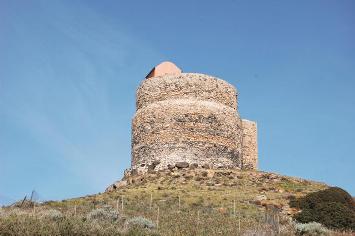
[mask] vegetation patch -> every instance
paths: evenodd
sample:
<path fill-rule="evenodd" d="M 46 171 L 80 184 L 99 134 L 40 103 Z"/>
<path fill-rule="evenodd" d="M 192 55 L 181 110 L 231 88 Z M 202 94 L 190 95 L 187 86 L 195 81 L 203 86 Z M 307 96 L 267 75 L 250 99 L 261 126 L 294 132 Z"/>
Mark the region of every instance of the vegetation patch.
<path fill-rule="evenodd" d="M 251 171 L 200 169 L 191 170 L 175 170 L 170 173 L 161 172 L 148 174 L 143 176 L 133 176 L 127 185 L 108 192 L 60 201 L 50 201 L 41 203 L 15 204 L 0 209 L 0 235 L 10 236 L 15 235 L 39 235 L 44 236 L 75 235 L 79 236 L 104 235 L 158 235 L 171 236 L 194 235 L 198 236 L 213 235 L 295 235 L 295 229 L 289 215 L 294 213 L 294 209 L 288 207 L 289 196 L 301 197 L 313 192 L 326 189 L 326 185 L 320 183 L 268 173 Z M 200 176 L 203 180 L 192 178 L 186 180 L 184 176 Z M 143 177 L 150 181 L 144 182 L 138 180 Z M 207 182 L 215 183 L 208 187 Z M 180 176 L 175 179 L 172 174 Z M 232 185 L 228 183 L 238 183 Z"/>
<path fill-rule="evenodd" d="M 295 225 L 296 233 L 299 235 L 320 235 L 318 236 L 324 235 L 328 235 L 330 234 L 329 230 L 322 225 L 322 224 L 316 222 L 313 222 L 309 223 L 300 223 Z"/>
<path fill-rule="evenodd" d="M 314 222 L 318 222 L 324 225 L 329 228 L 335 229 L 350 230 L 355 230 L 355 204 L 353 199 L 347 192 L 340 188 L 336 187 L 332 187 L 327 189 L 312 193 L 300 198 L 296 199 L 294 198 L 290 200 L 290 206 L 296 208 L 301 209 L 300 213 L 296 214 L 294 218 L 299 222 L 304 223 Z"/>

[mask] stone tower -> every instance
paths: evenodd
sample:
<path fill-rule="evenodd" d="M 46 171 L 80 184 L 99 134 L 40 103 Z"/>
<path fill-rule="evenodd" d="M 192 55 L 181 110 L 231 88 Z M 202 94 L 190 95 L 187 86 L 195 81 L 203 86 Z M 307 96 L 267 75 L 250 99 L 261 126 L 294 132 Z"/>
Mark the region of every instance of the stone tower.
<path fill-rule="evenodd" d="M 169 168 L 180 162 L 184 162 L 201 166 L 207 164 L 212 168 L 257 169 L 257 128 L 255 122 L 241 119 L 238 112 L 237 93 L 235 87 L 225 81 L 212 76 L 195 73 L 184 73 L 171 62 L 164 62 L 151 70 L 137 90 L 136 113 L 132 122 L 132 169 L 145 173 L 150 167 L 157 170 Z"/>

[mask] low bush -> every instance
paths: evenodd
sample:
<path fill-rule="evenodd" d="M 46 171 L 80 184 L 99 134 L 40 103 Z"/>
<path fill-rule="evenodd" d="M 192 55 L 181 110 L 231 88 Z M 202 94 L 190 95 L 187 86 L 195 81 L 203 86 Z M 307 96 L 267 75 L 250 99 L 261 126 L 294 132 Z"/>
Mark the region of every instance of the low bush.
<path fill-rule="evenodd" d="M 135 228 L 135 227 L 139 228 L 152 229 L 156 228 L 156 225 L 151 221 L 141 216 L 139 216 L 130 219 L 126 221 L 126 226 L 130 228 L 132 227 Z"/>
<path fill-rule="evenodd" d="M 50 209 L 48 210 L 44 210 L 39 213 L 40 217 L 47 218 L 53 220 L 58 220 L 63 218 L 63 214 L 58 210 L 54 209 Z"/>
<path fill-rule="evenodd" d="M 296 207 L 301 209 L 308 208 L 313 208 L 320 203 L 337 202 L 342 204 L 352 209 L 353 210 L 355 210 L 355 205 L 351 195 L 344 190 L 340 188 L 336 187 L 332 187 L 327 189 L 312 193 L 311 193 L 300 199 L 295 199 L 290 202 L 291 206 Z"/>
<path fill-rule="evenodd" d="M 69 216 L 54 221 L 50 219 L 28 215 L 15 215 L 14 214 L 0 218 L 0 236 L 17 236 L 21 235 L 32 236 L 62 236 L 70 235 L 81 236 L 153 236 L 157 236 L 157 232 L 151 232 L 148 230 L 137 228 L 131 228 L 128 230 L 123 230 L 120 225 L 115 222 L 101 221 L 85 221 L 85 219 L 81 217 Z"/>
<path fill-rule="evenodd" d="M 89 220 L 109 221 L 113 221 L 111 222 L 118 220 L 119 216 L 118 212 L 114 209 L 109 206 L 103 206 L 105 207 L 95 209 L 88 213 L 87 218 Z"/>
<path fill-rule="evenodd" d="M 329 230 L 322 225 L 322 224 L 314 222 L 309 222 L 311 223 L 299 223 L 295 225 L 296 232 L 298 235 L 313 236 L 320 235 L 318 236 L 329 235 Z"/>
<path fill-rule="evenodd" d="M 298 208 L 302 210 L 301 212 L 295 215 L 295 219 L 299 222 L 304 223 L 314 222 L 318 222 L 329 228 L 336 229 L 347 230 L 345 229 L 355 230 L 355 207 L 354 202 L 351 196 L 345 191 L 341 189 L 336 187 L 332 187 L 325 190 L 320 191 L 309 194 L 302 198 L 298 199 L 290 199 L 290 206 Z"/>

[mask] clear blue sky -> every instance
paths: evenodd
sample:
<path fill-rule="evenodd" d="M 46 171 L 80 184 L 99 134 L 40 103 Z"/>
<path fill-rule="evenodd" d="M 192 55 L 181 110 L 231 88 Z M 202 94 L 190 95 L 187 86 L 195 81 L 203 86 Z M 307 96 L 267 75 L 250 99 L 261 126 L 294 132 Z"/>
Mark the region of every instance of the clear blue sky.
<path fill-rule="evenodd" d="M 21 198 L 35 189 L 42 200 L 67 198 L 104 191 L 105 187 L 121 177 L 124 169 L 130 167 L 130 122 L 135 110 L 135 92 L 140 82 L 153 66 L 164 60 L 173 61 L 186 72 L 200 72 L 220 77 L 236 86 L 239 90 L 240 112 L 242 117 L 258 121 L 259 132 L 260 169 L 324 182 L 342 187 L 355 196 L 355 2 L 350 0 L 338 1 L 315 0 L 295 1 L 73 1 L 25 1 L 1 0 L 0 8 L 0 204 Z"/>

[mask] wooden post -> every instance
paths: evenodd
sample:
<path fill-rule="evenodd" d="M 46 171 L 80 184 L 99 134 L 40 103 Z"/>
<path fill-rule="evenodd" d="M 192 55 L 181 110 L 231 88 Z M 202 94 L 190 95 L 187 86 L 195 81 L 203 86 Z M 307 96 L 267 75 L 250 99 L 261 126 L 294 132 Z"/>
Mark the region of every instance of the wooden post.
<path fill-rule="evenodd" d="M 77 207 L 75 203 L 74 208 L 74 216 L 76 216 L 77 212 Z"/>
<path fill-rule="evenodd" d="M 238 218 L 238 229 L 239 233 L 241 229 L 241 225 L 240 222 L 241 224 L 240 219 L 240 213 L 239 211 Z"/>
<path fill-rule="evenodd" d="M 123 196 L 122 194 L 121 199 L 121 209 L 123 212 L 124 209 Z"/>
<path fill-rule="evenodd" d="M 197 214 L 197 225 L 199 225 L 200 217 L 200 211 L 198 209 Z"/>
<path fill-rule="evenodd" d="M 35 206 L 35 202 L 33 202 L 33 214 L 37 213 L 36 212 Z"/>
<path fill-rule="evenodd" d="M 236 203 L 234 199 L 233 201 L 233 212 L 234 218 L 236 215 Z"/>
<path fill-rule="evenodd" d="M 159 227 L 159 214 L 160 214 L 159 210 L 159 206 L 158 205 L 157 214 L 157 220 L 156 218 L 157 230 Z"/>
<path fill-rule="evenodd" d="M 180 213 L 181 203 L 181 199 L 179 194 L 178 203 L 178 207 Z"/>
<path fill-rule="evenodd" d="M 117 197 L 116 202 L 116 211 L 119 212 L 119 199 Z"/>
<path fill-rule="evenodd" d="M 152 208 L 152 200 L 153 202 L 152 192 L 150 195 L 150 211 Z"/>
<path fill-rule="evenodd" d="M 257 231 L 261 230 L 260 229 L 260 220 L 258 219 Z"/>

